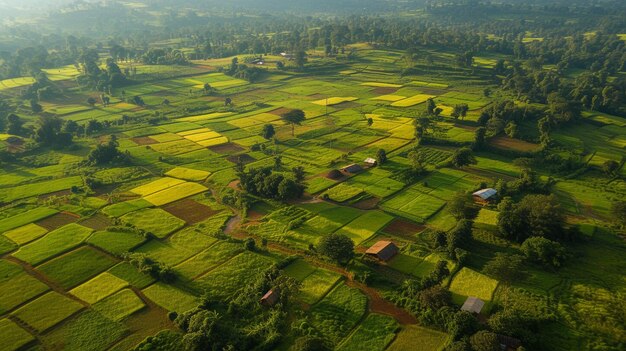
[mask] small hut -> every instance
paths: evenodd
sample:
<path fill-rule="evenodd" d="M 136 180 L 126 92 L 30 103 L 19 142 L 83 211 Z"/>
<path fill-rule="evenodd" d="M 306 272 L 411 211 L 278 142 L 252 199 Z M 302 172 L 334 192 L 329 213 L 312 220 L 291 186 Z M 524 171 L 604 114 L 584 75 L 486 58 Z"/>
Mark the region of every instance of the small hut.
<path fill-rule="evenodd" d="M 360 165 L 356 164 L 350 164 L 342 169 L 342 171 L 353 174 L 363 171 L 363 169 Z"/>
<path fill-rule="evenodd" d="M 467 299 L 461 308 L 462 311 L 466 311 L 471 313 L 480 314 L 481 311 L 484 306 L 485 302 L 480 299 L 476 297 L 468 297 Z"/>
<path fill-rule="evenodd" d="M 344 176 L 339 170 L 335 169 L 332 170 L 327 173 L 327 178 L 335 180 L 342 178 Z"/>
<path fill-rule="evenodd" d="M 277 291 L 273 290 L 269 290 L 261 299 L 260 302 L 262 305 L 270 307 L 275 305 L 278 301 L 279 299 L 279 295 Z"/>
<path fill-rule="evenodd" d="M 369 157 L 364 160 L 365 165 L 369 167 L 373 167 L 377 165 L 377 160 L 373 158 Z"/>
<path fill-rule="evenodd" d="M 365 251 L 367 255 L 372 256 L 382 261 L 388 261 L 392 258 L 399 252 L 399 248 L 391 241 L 378 241 L 378 242 Z"/>
<path fill-rule="evenodd" d="M 487 189 L 482 189 L 473 193 L 473 198 L 475 202 L 484 204 L 490 202 L 498 192 L 495 189 L 491 188 L 485 188 Z"/>

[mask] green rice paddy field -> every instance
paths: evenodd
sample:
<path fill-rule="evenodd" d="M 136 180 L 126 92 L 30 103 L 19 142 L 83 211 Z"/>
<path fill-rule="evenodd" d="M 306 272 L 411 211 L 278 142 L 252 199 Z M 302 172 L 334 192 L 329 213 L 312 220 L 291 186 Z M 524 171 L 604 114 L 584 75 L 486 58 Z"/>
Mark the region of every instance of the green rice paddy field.
<path fill-rule="evenodd" d="M 554 138 L 589 160 L 589 171 L 577 178 L 555 179 L 555 191 L 573 225 L 582 222 L 590 229 L 589 243 L 573 245 L 573 251 L 582 255 L 560 272 L 545 272 L 531 266 L 528 280 L 505 284 L 480 272 L 497 251 L 519 252 L 519 248 L 495 236 L 498 212 L 494 206 L 479 210 L 474 239 L 467 263 L 459 267 L 434 247 L 428 233 L 453 228 L 454 220 L 447 211 L 449 203 L 459 192 L 472 192 L 501 179 L 516 179 L 522 170 L 506 152 L 493 151 L 476 153 L 477 164 L 455 169 L 446 163 L 457 147 L 473 143 L 476 117 L 492 100 L 481 93 L 492 81 L 484 76 L 473 86 L 452 78 L 418 75 L 398 77 L 392 64 L 402 53 L 365 47 L 358 52 L 369 61 L 333 65 L 321 75 L 273 71 L 256 84 L 233 78 L 214 69 L 228 64 L 229 60 L 209 60 L 177 70 L 163 66 L 137 65 L 140 82 L 125 88 L 125 96 L 140 95 L 149 106 L 139 107 L 122 101 L 122 91 L 113 91 L 114 103 L 106 107 L 75 103 L 45 103 L 45 111 L 68 121 L 117 121 L 124 115 L 144 117 L 157 111 L 165 118 L 152 123 L 114 124 L 97 135 L 75 137 L 76 145 L 70 150 L 37 149 L 18 163 L 0 168 L 0 348 L 8 350 L 102 350 L 131 348 L 156 330 L 177 328 L 167 317 L 168 312 L 182 313 L 195 307 L 203 294 L 225 301 L 233 300 L 249 282 L 254 281 L 272 266 L 295 254 L 300 258 L 282 266 L 282 273 L 301 283 L 294 300 L 306 327 L 330 341 L 337 350 L 408 350 L 441 350 L 451 341 L 448 334 L 428 327 L 399 321 L 394 307 L 384 314 L 371 310 L 372 294 L 352 280 L 362 268 L 379 277 L 383 271 L 391 286 L 400 286 L 404 280 L 426 278 L 440 260 L 448 261 L 452 275 L 444 281 L 457 308 L 470 295 L 489 302 L 485 315 L 513 304 L 532 304 L 550 300 L 545 306 L 555 317 L 542 341 L 551 350 L 583 349 L 595 341 L 616 338 L 626 343 L 621 312 L 600 306 L 602 302 L 624 299 L 623 267 L 624 243 L 602 225 L 610 216 L 610 201 L 625 198 L 625 181 L 615 178 L 608 187 L 599 170 L 606 159 L 623 160 L 626 122 L 618 116 L 592 114 L 578 126 L 554 132 Z M 302 166 L 307 186 L 305 197 L 288 205 L 252 196 L 250 210 L 242 213 L 221 195 L 227 188 L 237 189 L 237 167 L 274 167 L 277 154 L 282 158 L 278 172 L 289 176 L 291 168 Z M 439 130 L 431 144 L 421 147 L 426 172 L 411 182 L 401 176 L 411 163 L 407 155 L 414 143 L 413 119 L 431 97 L 442 110 Z M 357 256 L 347 268 L 339 267 L 310 253 L 322 237 L 332 233 L 344 234 L 355 242 Z M 116 135 L 120 150 L 129 155 L 132 165 L 84 168 L 82 163 L 101 136 Z M 400 254 L 382 267 L 363 265 L 365 249 L 381 237 L 400 242 Z M 161 281 L 128 263 L 130 252 L 171 268 L 177 278 L 174 282 Z M 386 150 L 388 162 L 352 174 L 344 172 L 335 177 L 328 173 L 375 156 L 380 149 Z M 307 118 L 293 128 L 280 119 L 282 112 L 302 108 Z M 33 83 L 25 78 L 0 81 L 0 94 L 12 95 L 16 88 Z M 48 70 L 52 80 L 70 80 L 80 73 L 71 66 Z M 471 112 L 462 122 L 450 117 L 453 105 L 467 103 Z M 273 124 L 277 142 L 265 140 L 260 134 L 264 124 Z M 241 241 L 248 236 L 256 239 L 257 251 L 247 251 Z M 217 89 L 213 97 L 201 93 L 205 82 Z M 486 56 L 475 63 L 490 68 L 495 61 Z M 507 140 L 506 147 L 536 145 Z M 86 100 L 86 93 L 74 92 L 77 102 Z M 232 97 L 234 106 L 224 107 L 224 97 Z M 31 125 L 36 116 L 25 114 L 24 119 Z M 288 341 L 277 349 L 289 350 Z"/>

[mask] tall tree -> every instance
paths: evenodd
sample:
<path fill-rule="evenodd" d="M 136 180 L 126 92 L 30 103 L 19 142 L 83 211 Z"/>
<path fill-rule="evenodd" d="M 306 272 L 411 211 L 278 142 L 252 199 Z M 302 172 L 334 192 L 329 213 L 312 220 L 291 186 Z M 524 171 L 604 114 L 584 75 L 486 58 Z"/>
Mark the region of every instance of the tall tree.
<path fill-rule="evenodd" d="M 283 120 L 292 126 L 292 136 L 295 136 L 295 125 L 301 125 L 302 122 L 306 120 L 304 111 L 299 109 L 295 109 L 285 113 L 281 116 Z"/>

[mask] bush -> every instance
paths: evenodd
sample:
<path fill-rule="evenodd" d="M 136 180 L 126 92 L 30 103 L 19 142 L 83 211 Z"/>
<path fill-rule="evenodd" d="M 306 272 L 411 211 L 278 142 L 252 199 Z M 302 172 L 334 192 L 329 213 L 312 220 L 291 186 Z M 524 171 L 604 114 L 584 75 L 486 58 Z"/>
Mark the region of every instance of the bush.
<path fill-rule="evenodd" d="M 347 236 L 340 234 L 332 233 L 320 239 L 318 246 L 318 250 L 321 254 L 330 258 L 331 259 L 340 263 L 346 263 L 354 257 L 354 242 Z"/>
<path fill-rule="evenodd" d="M 560 243 L 541 237 L 531 237 L 524 241 L 521 247 L 521 251 L 523 252 L 527 259 L 533 262 L 541 264 L 545 266 L 560 267 L 567 258 L 567 254 L 565 248 Z"/>

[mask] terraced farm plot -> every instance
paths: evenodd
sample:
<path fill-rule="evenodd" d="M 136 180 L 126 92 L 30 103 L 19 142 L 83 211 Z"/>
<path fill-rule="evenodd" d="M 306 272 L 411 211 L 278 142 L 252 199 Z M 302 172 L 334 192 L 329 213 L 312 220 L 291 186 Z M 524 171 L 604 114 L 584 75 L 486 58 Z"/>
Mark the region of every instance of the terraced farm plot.
<path fill-rule="evenodd" d="M 12 351 L 17 350 L 29 343 L 35 339 L 30 333 L 23 329 L 12 321 L 6 318 L 2 318 L 4 319 L 0 319 L 0 344 L 8 351 Z"/>
<path fill-rule="evenodd" d="M 91 307 L 100 313 L 104 316 L 114 321 L 119 321 L 132 314 L 144 308 L 145 304 L 143 302 L 131 289 L 124 289 L 98 302 Z"/>
<path fill-rule="evenodd" d="M 123 222 L 131 224 L 137 228 L 153 234 L 154 235 L 159 238 L 164 238 L 169 234 L 181 228 L 185 225 L 184 221 L 176 217 L 161 209 L 158 208 L 154 209 L 145 209 L 137 211 L 124 215 L 121 219 Z"/>
<path fill-rule="evenodd" d="M 194 296 L 189 294 L 171 285 L 160 283 L 156 283 L 143 290 L 143 293 L 152 301 L 169 311 L 175 311 L 180 313 L 185 312 L 197 306 L 199 300 Z"/>
<path fill-rule="evenodd" d="M 104 254 L 90 247 L 85 246 L 49 261 L 37 267 L 37 270 L 41 272 L 64 288 L 67 289 L 77 285 L 94 276 L 106 270 L 117 262 Z"/>
<path fill-rule="evenodd" d="M 391 106 L 398 107 L 409 107 L 425 102 L 429 99 L 431 98 L 435 98 L 437 96 L 425 94 L 418 94 L 411 97 L 397 101 L 392 103 Z"/>
<path fill-rule="evenodd" d="M 312 307 L 310 311 L 312 318 L 312 325 L 332 342 L 336 344 L 344 337 L 348 334 L 351 329 L 355 326 L 365 313 L 367 302 L 367 298 L 358 289 L 350 288 L 342 283 L 335 288 L 319 302 Z"/>
<path fill-rule="evenodd" d="M 97 302 L 128 286 L 128 282 L 117 277 L 109 273 L 106 272 L 101 274 L 89 281 L 71 290 L 70 293 L 82 300 L 92 304 Z"/>
<path fill-rule="evenodd" d="M 77 246 L 90 236 L 92 230 L 77 224 L 69 224 L 49 233 L 37 240 L 22 247 L 12 255 L 17 258 L 33 265 L 38 264 L 54 256 L 67 251 Z"/>
<path fill-rule="evenodd" d="M 11 314 L 35 329 L 39 332 L 43 332 L 63 321 L 85 307 L 82 304 L 76 301 L 62 295 L 53 291 L 42 296 L 13 312 Z"/>
<path fill-rule="evenodd" d="M 466 267 L 464 267 L 455 275 L 449 289 L 453 296 L 453 302 L 460 305 L 464 303 L 467 297 L 477 297 L 486 302 L 491 301 L 494 293 L 498 285 L 498 281 Z"/>

